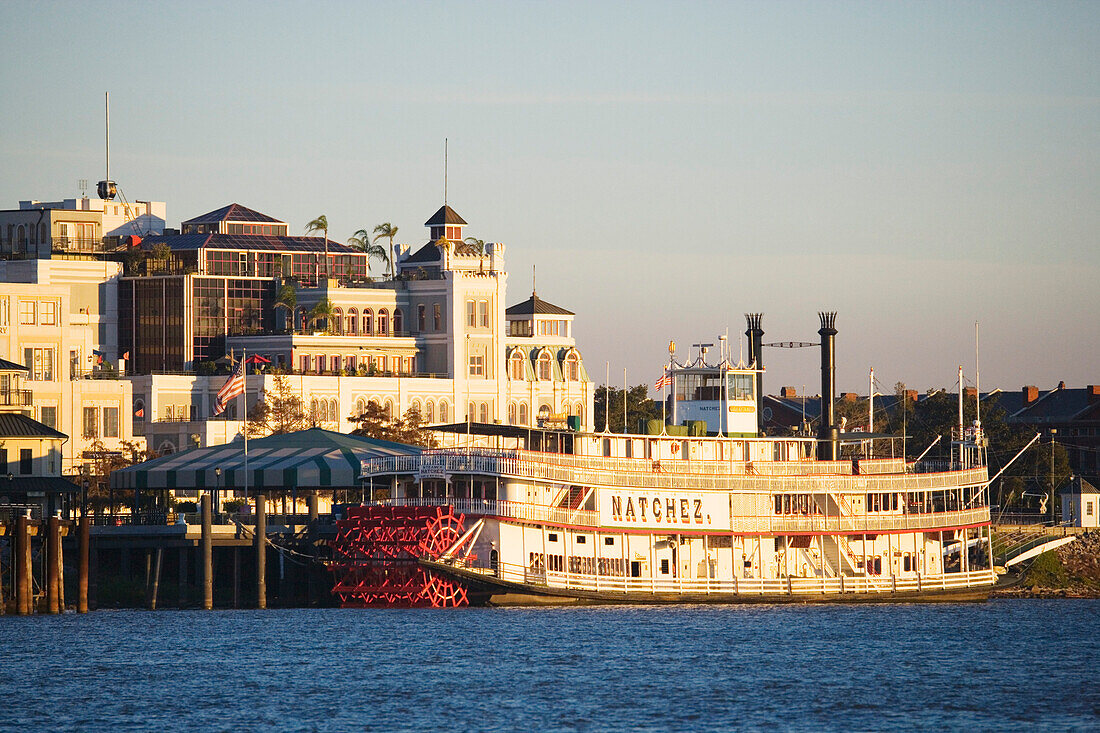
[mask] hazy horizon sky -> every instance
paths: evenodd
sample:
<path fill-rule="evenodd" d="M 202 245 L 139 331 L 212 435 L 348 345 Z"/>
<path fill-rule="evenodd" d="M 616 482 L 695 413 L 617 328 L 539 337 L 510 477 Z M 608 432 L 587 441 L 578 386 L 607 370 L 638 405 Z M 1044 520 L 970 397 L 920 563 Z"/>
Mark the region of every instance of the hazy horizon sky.
<path fill-rule="evenodd" d="M 418 246 L 428 239 L 423 223 L 443 202 L 443 138 L 450 138 L 448 200 L 478 238 L 507 244 L 508 305 L 529 297 L 533 265 L 540 297 L 577 312 L 575 335 L 591 377 L 601 384 L 609 361 L 612 383 L 654 383 L 673 338 L 682 349 L 728 331 L 736 354 L 746 312 L 764 312 L 765 341 L 817 340 L 817 310 L 837 310 L 838 389 L 864 393 L 871 366 L 884 392 L 900 381 L 919 390 L 954 386 L 959 363 L 974 380 L 974 323 L 980 322 L 982 388 L 1100 384 L 1100 206 L 1100 3 L 562 3 L 57 3 L 0 4 L 2 126 L 0 208 L 16 208 L 20 199 L 74 197 L 79 178 L 94 184 L 103 176 L 103 92 L 111 92 L 111 174 L 129 198 L 167 201 L 169 226 L 234 201 L 287 221 L 294 234 L 319 213 L 328 216 L 334 241 L 387 220 L 401 228 L 396 241 Z M 817 349 L 765 351 L 767 392 L 789 385 L 816 393 L 820 378 Z"/>

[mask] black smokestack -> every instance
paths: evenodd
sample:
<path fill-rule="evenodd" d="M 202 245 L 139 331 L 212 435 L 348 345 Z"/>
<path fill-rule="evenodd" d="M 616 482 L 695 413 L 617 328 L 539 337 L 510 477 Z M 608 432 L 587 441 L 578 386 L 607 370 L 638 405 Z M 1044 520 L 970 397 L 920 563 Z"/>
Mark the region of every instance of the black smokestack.
<path fill-rule="evenodd" d="M 835 328 L 836 312 L 819 312 L 821 326 L 819 330 L 821 354 L 821 418 L 818 436 L 818 458 L 822 460 L 837 460 L 839 436 L 835 421 L 834 403 L 835 385 L 835 336 L 837 332 Z"/>
<path fill-rule="evenodd" d="M 746 314 L 747 328 L 745 334 L 747 338 L 749 349 L 749 365 L 757 370 L 763 370 L 762 357 L 762 339 L 764 332 L 761 327 L 762 317 L 761 313 Z M 762 408 L 763 388 L 762 381 L 763 375 L 758 373 L 756 383 L 756 393 L 758 428 L 760 434 L 764 434 L 764 421 Z"/>

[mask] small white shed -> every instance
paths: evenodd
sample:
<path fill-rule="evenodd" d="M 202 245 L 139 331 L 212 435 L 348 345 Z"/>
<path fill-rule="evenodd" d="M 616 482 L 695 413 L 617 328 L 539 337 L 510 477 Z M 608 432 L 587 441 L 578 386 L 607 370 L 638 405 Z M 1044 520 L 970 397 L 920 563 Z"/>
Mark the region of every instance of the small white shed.
<path fill-rule="evenodd" d="M 1073 477 L 1069 486 L 1061 492 L 1063 521 L 1070 526 L 1094 528 L 1100 527 L 1100 491 L 1090 483 L 1079 477 Z"/>

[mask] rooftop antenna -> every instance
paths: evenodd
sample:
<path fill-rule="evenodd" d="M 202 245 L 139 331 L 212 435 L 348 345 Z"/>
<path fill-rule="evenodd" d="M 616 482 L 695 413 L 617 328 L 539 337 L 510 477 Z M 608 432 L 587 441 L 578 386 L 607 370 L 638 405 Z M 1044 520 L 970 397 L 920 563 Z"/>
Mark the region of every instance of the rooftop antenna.
<path fill-rule="evenodd" d="M 114 200 L 117 190 L 116 184 L 110 179 L 109 164 L 110 144 L 109 146 L 110 134 L 109 92 L 105 92 L 105 154 L 106 159 L 105 168 L 105 179 L 99 182 L 97 186 L 97 192 L 100 199 L 107 200 Z"/>
<path fill-rule="evenodd" d="M 445 165 L 444 188 L 444 204 L 447 205 L 448 199 L 448 168 L 449 146 L 448 138 L 445 138 Z"/>
<path fill-rule="evenodd" d="M 980 428 L 981 424 L 980 419 L 980 382 L 979 359 L 979 322 L 975 321 L 975 374 L 976 396 L 976 413 L 975 426 Z"/>
<path fill-rule="evenodd" d="M 536 265 L 532 264 L 532 296 L 533 298 L 537 297 L 536 286 Z"/>

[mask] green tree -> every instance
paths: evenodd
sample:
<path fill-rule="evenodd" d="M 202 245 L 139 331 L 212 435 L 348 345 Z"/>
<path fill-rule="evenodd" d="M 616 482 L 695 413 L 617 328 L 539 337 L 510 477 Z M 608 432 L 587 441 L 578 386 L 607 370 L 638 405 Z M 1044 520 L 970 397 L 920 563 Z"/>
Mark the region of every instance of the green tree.
<path fill-rule="evenodd" d="M 153 245 L 151 254 L 156 266 L 158 272 L 164 272 L 168 270 L 168 264 L 171 257 L 171 249 L 165 242 L 159 242 Z"/>
<path fill-rule="evenodd" d="M 250 437 L 264 437 L 270 435 L 291 433 L 309 427 L 302 396 L 292 388 L 287 376 L 277 374 L 274 378 L 274 388 L 264 393 L 263 400 L 255 403 L 249 410 L 247 429 Z"/>
<path fill-rule="evenodd" d="M 306 224 L 305 231 L 307 235 L 317 231 L 322 231 L 324 239 L 325 277 L 329 277 L 330 271 L 328 245 L 328 230 L 329 226 L 326 216 L 322 214 Z"/>
<path fill-rule="evenodd" d="M 323 329 L 326 334 L 332 332 L 332 321 L 335 312 L 333 303 L 327 298 L 322 298 L 309 312 L 310 323 L 315 326 L 323 322 L 324 326 Z"/>
<path fill-rule="evenodd" d="M 594 429 L 602 432 L 605 422 L 605 416 L 609 416 L 608 425 L 611 432 L 624 433 L 623 408 L 624 390 L 613 387 L 600 386 L 596 390 L 594 398 Z M 638 432 L 640 421 L 646 421 L 661 418 L 660 404 L 648 397 L 648 385 L 640 384 L 631 387 L 625 391 L 626 407 L 626 431 L 632 433 Z"/>
<path fill-rule="evenodd" d="M 406 411 L 403 418 L 393 418 L 387 416 L 383 407 L 372 400 L 361 414 L 350 416 L 347 420 L 356 425 L 351 434 L 425 447 L 436 447 L 438 444 L 434 436 L 430 431 L 423 428 L 423 421 L 419 412 L 414 407 Z"/>
<path fill-rule="evenodd" d="M 353 237 L 349 238 L 347 242 L 350 246 L 363 252 L 368 256 L 368 263 L 373 259 L 380 259 L 388 268 L 389 260 L 385 248 L 380 245 L 374 243 L 371 238 L 371 233 L 365 229 L 361 229 L 356 231 Z"/>
<path fill-rule="evenodd" d="M 373 231 L 375 235 L 373 242 L 381 238 L 389 238 L 389 260 L 390 278 L 394 279 L 394 250 L 393 241 L 398 231 L 398 227 L 392 225 L 388 221 L 376 226 Z"/>
<path fill-rule="evenodd" d="M 475 255 L 484 255 L 485 251 L 485 241 L 470 236 L 464 239 L 457 249 L 464 254 Z"/>
<path fill-rule="evenodd" d="M 294 333 L 294 310 L 297 304 L 296 288 L 289 283 L 283 283 L 279 287 L 274 304 L 276 308 L 284 308 L 287 312 L 288 332 Z"/>

